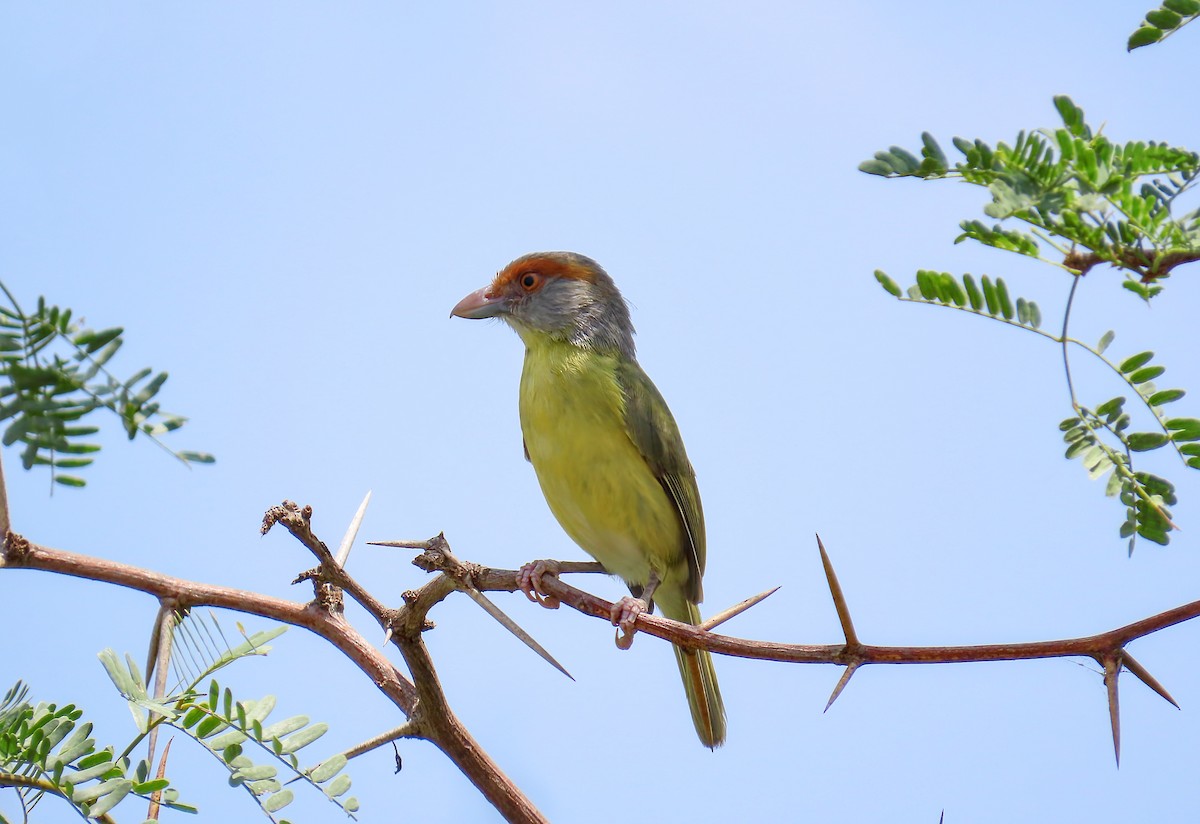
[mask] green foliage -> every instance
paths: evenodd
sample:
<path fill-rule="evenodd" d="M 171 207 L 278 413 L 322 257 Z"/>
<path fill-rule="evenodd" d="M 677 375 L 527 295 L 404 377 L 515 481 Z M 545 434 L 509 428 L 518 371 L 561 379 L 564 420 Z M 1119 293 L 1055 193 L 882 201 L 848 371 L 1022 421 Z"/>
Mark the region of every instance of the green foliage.
<path fill-rule="evenodd" d="M 329 729 L 325 723 L 313 724 L 303 715 L 266 724 L 276 702 L 272 695 L 259 700 L 236 700 L 230 688 L 221 686 L 211 675 L 236 661 L 269 652 L 268 642 L 287 630 L 283 626 L 244 637 L 241 643 L 220 651 L 214 637 L 224 637 L 215 619 L 195 630 L 190 620 L 177 624 L 173 636 L 177 645 L 187 647 L 186 654 L 173 661 L 182 677 L 178 688 L 166 696 L 152 698 L 137 664 L 127 654 L 123 660 L 112 650 L 103 650 L 98 657 L 114 685 L 127 702 L 138 732 L 126 747 L 97 749 L 90 723 L 78 724 L 82 713 L 72 705 L 28 704 L 26 689 L 19 681 L 0 702 L 0 787 L 14 787 L 26 812 L 48 793 L 64 798 L 84 817 L 102 815 L 130 796 L 149 800 L 152 793 L 159 792 L 162 806 L 194 814 L 196 807 L 180 803 L 170 780 L 156 778 L 148 760 L 131 765 L 129 755 L 161 725 L 173 727 L 197 742 L 227 770 L 229 783 L 249 793 L 271 821 L 280 821 L 273 815 L 293 801 L 293 792 L 278 779 L 279 767 L 320 791 L 348 814 L 359 809 L 356 798 L 343 798 L 352 783 L 342 771 L 348 759 L 338 754 L 310 768 L 302 768 L 295 753 L 317 740 Z M 256 763 L 249 755 L 261 751 L 271 763 Z"/>
<path fill-rule="evenodd" d="M 350 788 L 350 778 L 341 773 L 347 758 L 337 755 L 313 768 L 303 769 L 295 753 L 320 738 L 329 729 L 326 723 L 311 724 L 307 716 L 296 716 L 266 725 L 267 718 L 277 704 L 274 695 L 257 700 L 237 700 L 228 686 L 223 688 L 211 675 L 234 662 L 253 655 L 265 655 L 271 650 L 267 643 L 287 630 L 282 626 L 245 637 L 241 643 L 219 653 L 208 628 L 185 637 L 189 622 L 175 627 L 175 643 L 188 648 L 187 654 L 174 659 L 183 684 L 169 696 L 152 699 L 135 662 L 128 655 L 123 663 L 112 650 L 104 650 L 99 656 L 111 680 L 128 703 L 142 739 L 155 727 L 164 724 L 183 732 L 204 747 L 228 772 L 230 786 L 240 787 L 252 796 L 270 820 L 293 800 L 293 794 L 278 777 L 280 767 L 323 792 L 333 802 L 349 814 L 359 809 L 357 798 L 340 798 Z M 266 755 L 270 763 L 257 763 L 250 757 L 255 751 Z M 206 662 L 200 672 L 190 672 L 196 662 Z M 219 635 L 221 630 L 214 617 L 212 623 Z"/>
<path fill-rule="evenodd" d="M 884 271 L 876 270 L 875 277 L 888 293 L 904 301 L 948 306 L 1034 330 L 1039 330 L 1042 322 L 1041 310 L 1035 302 L 1019 297 L 1013 303 L 1006 282 L 1001 278 L 992 279 L 984 274 L 978 283 L 972 275 L 966 274 L 959 280 L 949 273 L 939 273 L 927 270 L 917 270 L 915 284 L 904 291 Z"/>
<path fill-rule="evenodd" d="M 894 146 L 860 165 L 861 171 L 890 178 L 959 179 L 987 189 L 991 198 L 983 212 L 998 223 L 963 220 L 955 243 L 967 240 L 1047 262 L 1073 274 L 1059 336 L 1041 329 L 1042 315 L 1037 303 L 1021 297 L 1013 301 L 1004 280 L 918 270 L 915 284 L 905 290 L 879 269 L 874 276 L 887 293 L 903 301 L 944 306 L 990 318 L 1037 334 L 1062 346 L 1073 415 L 1062 423 L 1068 458 L 1079 458 L 1092 479 L 1107 477 L 1106 492 L 1126 505 L 1120 534 L 1132 543 L 1138 536 L 1165 545 L 1175 527 L 1167 507 L 1176 505 L 1174 485 L 1164 478 L 1133 469 L 1133 455 L 1170 446 L 1188 468 L 1200 469 L 1200 419 L 1168 417 L 1164 407 L 1185 397 L 1184 389 L 1158 389 L 1154 382 L 1166 371 L 1147 350 L 1114 364 L 1103 355 L 1115 335 L 1110 331 L 1094 347 L 1068 336 L 1071 307 L 1084 275 L 1099 263 L 1125 270 L 1123 286 L 1147 302 L 1162 292 L 1162 283 L 1176 266 L 1200 260 L 1200 209 L 1179 214 L 1179 200 L 1200 178 L 1200 156 L 1188 150 L 1154 142 L 1114 143 L 1089 126 L 1082 110 L 1064 95 L 1053 100 L 1063 126 L 1019 134 L 1012 145 L 953 138 L 962 159 L 952 166 L 936 140 L 927 133 L 922 135 L 921 157 Z M 1125 397 L 1113 398 L 1091 411 L 1076 400 L 1068 351 L 1071 346 L 1081 347 L 1110 367 L 1153 416 L 1157 431 L 1132 431 Z M 1172 16 L 1151 12 L 1146 18 L 1170 28 L 1186 23 L 1180 15 L 1200 13 L 1200 0 L 1169 0 L 1164 9 Z M 1048 248 L 1060 258 L 1046 258 Z"/>
<path fill-rule="evenodd" d="M 915 283 L 905 291 L 885 272 L 876 269 L 875 276 L 886 292 L 902 301 L 950 307 L 1028 330 L 1059 344 L 1080 347 L 1107 365 L 1136 395 L 1154 418 L 1159 431 L 1129 431 L 1133 419 L 1125 410 L 1126 396 L 1116 397 L 1098 406 L 1094 411 L 1073 402 L 1075 414 L 1060 424 L 1067 444 L 1066 458 L 1079 458 L 1092 480 L 1108 476 L 1106 495 L 1119 497 L 1127 508 L 1120 535 L 1130 539 L 1130 552 L 1138 535 L 1164 546 L 1175 526 L 1166 507 L 1176 505 L 1175 486 L 1165 478 L 1133 470 L 1133 453 L 1148 452 L 1170 445 L 1188 468 L 1200 469 L 1200 418 L 1169 417 L 1166 406 L 1185 397 L 1185 389 L 1159 389 L 1153 381 L 1165 374 L 1164 366 L 1153 363 L 1154 353 L 1146 350 L 1115 363 L 1103 355 L 1116 335 L 1108 331 L 1094 347 L 1072 337 L 1063 337 L 1041 329 L 1041 311 L 1035 302 L 1019 297 L 1013 304 L 1004 280 L 983 276 L 978 284 L 969 273 L 957 281 L 951 274 L 918 270 Z"/>
<path fill-rule="evenodd" d="M 153 778 L 150 765 L 144 760 L 132 766 L 128 757 L 116 756 L 113 746 L 97 749 L 90 722 L 80 723 L 82 712 L 73 705 L 32 704 L 27 701 L 28 690 L 20 681 L 0 700 L 0 786 L 12 786 L 17 793 L 22 807 L 27 814 L 48 792 L 69 802 L 82 817 L 93 818 L 104 814 L 131 795 L 148 802 L 152 793 L 159 792 L 161 806 L 184 812 L 196 812 L 195 807 L 178 802 L 178 793 L 166 778 Z"/>
<path fill-rule="evenodd" d="M 1155 282 L 1166 278 L 1174 267 L 1200 258 L 1200 210 L 1176 215 L 1178 198 L 1194 185 L 1200 172 L 1200 157 L 1194 152 L 1162 143 L 1137 141 L 1116 144 L 1087 125 L 1083 112 L 1065 95 L 1053 100 L 1063 123 L 1062 128 L 1019 132 L 1012 145 L 954 138 L 953 143 L 963 158 L 952 166 L 935 138 L 924 132 L 920 159 L 895 145 L 861 164 L 859 170 L 884 177 L 913 177 L 926 180 L 956 178 L 987 189 L 991 198 L 983 212 L 996 221 L 1014 220 L 1028 228 L 1008 228 L 972 220 L 962 221 L 956 242 L 967 240 L 1043 260 L 1043 243 L 1057 250 L 1062 258 L 1053 263 L 1083 273 L 1104 262 L 1127 272 L 1127 287 L 1147 300 L 1162 291 Z"/>
<path fill-rule="evenodd" d="M 1160 476 L 1132 470 L 1133 452 L 1149 452 L 1171 445 L 1189 467 L 1200 468 L 1200 462 L 1190 454 L 1200 450 L 1200 420 L 1187 418 L 1168 418 L 1164 406 L 1185 396 L 1183 390 L 1156 390 L 1151 380 L 1166 371 L 1160 366 L 1147 366 L 1154 356 L 1151 351 L 1128 357 L 1117 366 L 1106 360 L 1137 393 L 1156 419 L 1161 431 L 1130 431 L 1132 420 L 1125 408 L 1126 396 L 1114 397 L 1092 410 L 1079 405 L 1076 414 L 1059 423 L 1067 445 L 1066 458 L 1079 458 L 1093 480 L 1109 475 L 1105 490 L 1108 496 L 1118 496 L 1126 508 L 1119 535 L 1129 538 L 1130 553 L 1138 536 L 1162 545 L 1169 544 L 1169 533 L 1176 528 L 1167 507 L 1177 504 L 1174 484 Z"/>
<path fill-rule="evenodd" d="M 72 310 L 49 305 L 40 297 L 35 312 L 25 314 L 11 293 L 0 283 L 9 303 L 0 307 L 0 421 L 9 421 L 0 440 L 6 446 L 21 444 L 23 467 L 48 466 L 52 483 L 79 488 L 87 483 L 79 476 L 62 472 L 87 467 L 101 447 L 88 439 L 99 431 L 99 427 L 82 421 L 91 413 L 105 408 L 117 416 L 130 440 L 142 434 L 163 445 L 158 437 L 181 427 L 187 419 L 163 412 L 155 398 L 167 379 L 167 373 L 143 369 L 121 381 L 105 368 L 123 344 L 123 329 L 115 327 L 99 331 L 83 328 L 72 320 Z M 184 463 L 212 463 L 214 457 L 199 452 L 167 450 Z"/>
<path fill-rule="evenodd" d="M 337 755 L 312 768 L 302 768 L 296 753 L 324 735 L 329 726 L 323 723 L 311 724 L 308 716 L 294 716 L 265 725 L 267 717 L 275 707 L 276 698 L 269 695 L 260 700 L 235 700 L 229 688 L 221 688 L 214 678 L 207 695 L 191 695 L 176 705 L 182 714 L 167 722 L 192 736 L 227 768 L 230 786 L 241 786 L 256 799 L 268 816 L 288 805 L 293 799 L 293 793 L 278 779 L 279 769 L 276 765 L 254 763 L 244 745 L 250 743 L 300 778 L 317 787 L 332 801 L 350 814 L 359 808 L 356 798 L 339 799 L 350 788 L 350 778 L 340 773 L 347 761 L 344 755 Z"/>
<path fill-rule="evenodd" d="M 1165 0 L 1161 6 L 1146 13 L 1143 24 L 1130 35 L 1127 44 L 1127 50 L 1132 50 L 1159 42 L 1193 20 L 1200 16 L 1200 0 Z"/>

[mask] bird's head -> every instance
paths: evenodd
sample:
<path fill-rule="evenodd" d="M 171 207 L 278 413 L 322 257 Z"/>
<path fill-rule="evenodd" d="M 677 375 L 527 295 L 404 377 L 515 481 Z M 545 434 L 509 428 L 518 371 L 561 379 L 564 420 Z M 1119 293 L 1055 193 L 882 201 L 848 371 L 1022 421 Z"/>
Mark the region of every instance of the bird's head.
<path fill-rule="evenodd" d="M 527 345 L 545 337 L 569 342 L 582 348 L 619 351 L 630 358 L 634 356 L 633 329 L 627 304 L 609 275 L 593 260 L 577 253 L 557 251 L 527 254 L 515 260 L 500 271 L 489 285 L 468 295 L 453 308 L 451 315 L 469 319 L 500 318 L 513 327 Z"/>

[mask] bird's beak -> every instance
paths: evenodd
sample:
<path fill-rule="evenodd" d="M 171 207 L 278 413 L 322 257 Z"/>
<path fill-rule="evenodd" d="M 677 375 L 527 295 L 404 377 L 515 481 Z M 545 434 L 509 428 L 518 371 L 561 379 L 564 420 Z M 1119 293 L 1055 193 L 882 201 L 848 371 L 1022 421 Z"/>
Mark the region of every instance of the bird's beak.
<path fill-rule="evenodd" d="M 481 319 L 495 317 L 508 311 L 508 301 L 502 297 L 489 294 L 489 287 L 484 287 L 468 295 L 456 304 L 450 315 L 468 319 Z"/>

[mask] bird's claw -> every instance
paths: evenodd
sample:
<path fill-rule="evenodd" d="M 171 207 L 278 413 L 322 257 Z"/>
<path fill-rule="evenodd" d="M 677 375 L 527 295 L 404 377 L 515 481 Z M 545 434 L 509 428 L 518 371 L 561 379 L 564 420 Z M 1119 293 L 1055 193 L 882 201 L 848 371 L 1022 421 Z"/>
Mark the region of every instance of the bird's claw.
<path fill-rule="evenodd" d="M 548 575 L 557 577 L 559 573 L 559 567 L 556 561 L 550 560 L 540 560 L 524 564 L 517 573 L 517 586 L 526 596 L 530 600 L 546 608 L 557 609 L 560 605 L 560 599 L 544 592 L 542 588 L 542 577 Z"/>
<path fill-rule="evenodd" d="M 612 625 L 618 628 L 615 638 L 616 645 L 619 649 L 628 650 L 632 645 L 636 629 L 636 620 L 639 615 L 648 611 L 647 602 L 639 598 L 624 596 L 621 600 L 615 603 L 610 610 L 610 618 Z"/>

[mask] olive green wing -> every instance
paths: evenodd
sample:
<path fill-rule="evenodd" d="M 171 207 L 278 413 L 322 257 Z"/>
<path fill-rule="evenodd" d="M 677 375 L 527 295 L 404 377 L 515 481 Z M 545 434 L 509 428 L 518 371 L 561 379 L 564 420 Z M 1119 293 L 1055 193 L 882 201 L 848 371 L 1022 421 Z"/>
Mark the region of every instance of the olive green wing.
<path fill-rule="evenodd" d="M 688 562 L 688 597 L 694 604 L 702 600 L 701 578 L 705 568 L 706 539 L 702 506 L 693 468 L 689 461 L 676 423 L 666 403 L 650 379 L 636 362 L 623 360 L 617 363 L 616 376 L 625 399 L 625 426 L 628 434 L 660 482 L 679 515 L 683 536 L 681 550 Z"/>

